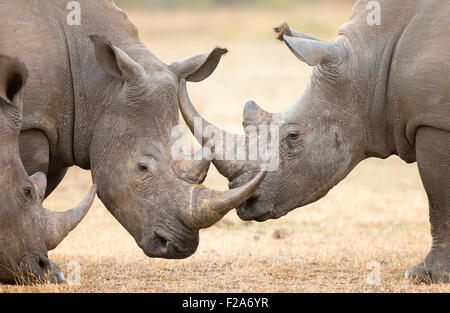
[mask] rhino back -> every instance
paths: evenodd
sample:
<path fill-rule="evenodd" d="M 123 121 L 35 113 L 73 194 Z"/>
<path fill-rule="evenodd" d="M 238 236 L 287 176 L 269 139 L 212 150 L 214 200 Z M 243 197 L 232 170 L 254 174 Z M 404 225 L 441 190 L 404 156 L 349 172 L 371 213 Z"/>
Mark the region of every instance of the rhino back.
<path fill-rule="evenodd" d="M 0 0 L 0 12 L 2 12 L 2 19 L 0 19 L 0 29 L 5 30 L 0 35 L 0 52 L 3 54 L 17 56 L 28 67 L 29 77 L 27 85 L 24 90 L 23 119 L 22 129 L 38 129 L 44 132 L 49 140 L 58 141 L 60 147 L 72 145 L 72 136 L 73 94 L 68 52 L 62 23 L 65 21 L 58 17 L 57 13 L 47 1 L 39 1 L 17 0 L 13 2 L 6 0 Z M 55 156 L 64 150 L 58 148 L 52 152 Z M 66 157 L 70 163 L 70 153 Z"/>
<path fill-rule="evenodd" d="M 369 0 L 360 0 L 354 5 L 349 21 L 340 28 L 339 33 L 349 38 L 358 58 L 358 70 L 366 77 L 374 77 L 373 81 L 368 79 L 373 88 L 381 89 L 379 100 L 374 102 L 374 106 L 379 106 L 378 111 L 383 111 L 381 118 L 387 117 L 391 125 L 397 154 L 407 162 L 415 162 L 415 145 L 414 140 L 416 129 L 421 126 L 432 126 L 450 131 L 449 82 L 449 51 L 448 30 L 450 26 L 448 15 L 450 8 L 450 2 L 443 0 L 380 0 L 381 16 L 381 25 L 370 25 L 367 21 Z"/>
<path fill-rule="evenodd" d="M 112 0 L 79 0 L 81 11 L 81 25 L 69 25 L 66 20 L 69 13 L 66 1 L 54 0 L 16 0 L 13 5 L 10 0 L 0 0 L 0 10 L 6 18 L 0 19 L 0 29 L 9 30 L 0 34 L 0 53 L 18 56 L 28 67 L 30 74 L 29 81 L 24 92 L 23 130 L 35 129 L 45 133 L 50 145 L 50 167 L 55 169 L 68 167 L 76 164 L 76 150 L 86 152 L 90 150 L 87 142 L 78 142 L 73 130 L 77 127 L 86 129 L 92 126 L 90 119 L 97 103 L 96 98 L 103 96 L 99 93 L 104 75 L 97 64 L 90 35 L 97 34 L 105 36 L 117 46 L 126 51 L 143 47 L 138 37 L 138 32 L 125 13 L 116 6 Z"/>

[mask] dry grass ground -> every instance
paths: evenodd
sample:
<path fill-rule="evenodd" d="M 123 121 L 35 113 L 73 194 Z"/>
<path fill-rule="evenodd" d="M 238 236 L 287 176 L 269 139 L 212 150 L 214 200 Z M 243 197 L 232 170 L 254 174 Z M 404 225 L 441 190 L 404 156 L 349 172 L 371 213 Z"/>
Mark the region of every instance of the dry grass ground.
<path fill-rule="evenodd" d="M 430 242 L 427 200 L 415 165 L 406 165 L 396 157 L 384 161 L 371 159 L 360 164 L 347 178 L 319 202 L 294 211 L 282 219 L 263 223 L 242 223 L 232 211 L 221 223 L 201 232 L 201 241 L 197 254 L 186 260 L 171 260 L 149 259 L 140 251 L 132 238 L 112 217 L 98 199 L 85 220 L 50 256 L 67 272 L 66 264 L 75 261 L 81 265 L 81 286 L 53 285 L 25 287 L 0 286 L 0 291 L 15 292 L 344 292 L 449 292 L 449 285 L 413 285 L 403 279 L 405 269 L 419 262 L 429 250 Z M 326 39 L 332 38 L 350 13 L 350 6 L 340 6 L 330 3 L 276 11 L 243 9 L 230 9 L 162 12 L 130 11 L 130 15 L 139 28 L 143 39 L 156 55 L 169 62 L 207 51 L 218 44 L 230 48 L 230 53 L 223 61 L 214 75 L 205 82 L 189 85 L 191 96 L 197 106 L 208 119 L 222 126 L 240 123 L 243 104 L 251 98 L 270 111 L 278 111 L 291 102 L 299 95 L 311 69 L 301 63 L 282 45 L 274 40 L 270 28 L 287 20 L 296 28 Z M 51 209 L 67 208 L 78 201 L 89 188 L 91 180 L 89 173 L 73 168 L 54 194 L 45 203 Z M 367 284 L 368 264 L 373 261 L 380 263 L 381 284 L 377 286 Z M 212 187 L 226 188 L 226 181 L 212 169 L 206 184 Z"/>

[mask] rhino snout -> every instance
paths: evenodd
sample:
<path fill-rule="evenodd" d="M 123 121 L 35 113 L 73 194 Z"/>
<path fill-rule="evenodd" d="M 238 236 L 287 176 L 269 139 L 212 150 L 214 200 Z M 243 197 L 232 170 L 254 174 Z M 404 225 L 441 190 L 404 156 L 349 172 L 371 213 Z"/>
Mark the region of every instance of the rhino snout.
<path fill-rule="evenodd" d="M 268 200 L 264 200 L 258 195 L 254 195 L 249 199 L 237 208 L 237 213 L 240 218 L 245 221 L 252 221 L 254 220 L 259 222 L 263 222 L 274 217 L 274 206 L 273 202 Z"/>
<path fill-rule="evenodd" d="M 141 245 L 144 252 L 148 257 L 171 259 L 183 259 L 193 255 L 196 251 L 199 243 L 199 239 L 198 230 L 196 235 L 191 238 L 187 240 L 179 240 L 170 235 L 169 233 L 161 229 L 157 229 L 149 235 L 145 236 Z"/>
<path fill-rule="evenodd" d="M 17 269 L 12 271 L 14 274 L 14 278 L 11 283 L 27 284 L 44 283 L 48 282 L 60 284 L 65 282 L 65 278 L 59 266 L 54 263 L 47 258 L 46 254 L 34 256 L 27 256 L 23 258 L 18 265 Z"/>

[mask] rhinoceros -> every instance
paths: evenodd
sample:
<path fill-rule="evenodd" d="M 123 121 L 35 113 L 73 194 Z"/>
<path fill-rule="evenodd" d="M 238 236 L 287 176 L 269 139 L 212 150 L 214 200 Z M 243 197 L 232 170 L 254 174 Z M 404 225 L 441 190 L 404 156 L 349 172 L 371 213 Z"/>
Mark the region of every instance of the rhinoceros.
<path fill-rule="evenodd" d="M 340 28 L 338 37 L 329 42 L 292 30 L 286 25 L 276 28 L 279 39 L 284 42 L 298 59 L 314 67 L 308 82 L 300 98 L 280 113 L 272 114 L 263 110 L 251 101 L 245 105 L 243 125 L 245 129 L 259 125 L 264 129 L 277 125 L 279 140 L 279 165 L 276 170 L 270 172 L 253 196 L 238 208 L 238 215 L 244 220 L 262 221 L 279 218 L 294 209 L 322 198 L 361 161 L 370 157 L 386 158 L 395 154 L 408 163 L 416 162 L 429 200 L 432 246 L 429 253 L 422 262 L 406 271 L 406 277 L 411 280 L 438 282 L 449 282 L 450 264 L 450 44 L 448 39 L 450 2 L 427 0 L 378 0 L 381 8 L 381 24 L 368 18 L 374 7 L 366 0 L 355 4 L 349 21 Z M 216 159 L 213 164 L 229 179 L 231 188 L 242 185 L 259 170 L 262 161 L 235 161 Z M 195 130 L 195 118 L 201 118 L 188 98 L 185 86 L 182 81 L 180 96 L 180 108 L 191 130 Z M 231 138 L 222 130 L 203 119 L 203 125 L 210 126 L 210 132 L 197 137 L 204 145 L 218 134 L 224 138 Z"/>
<path fill-rule="evenodd" d="M 58 266 L 49 260 L 48 251 L 54 249 L 79 223 L 87 213 L 95 197 L 95 184 L 91 189 L 87 196 L 77 207 L 65 212 L 54 212 L 41 207 L 46 186 L 46 176 L 42 173 L 37 173 L 29 177 L 24 169 L 19 152 L 19 137 L 21 126 L 23 87 L 27 79 L 27 70 L 23 63 L 12 57 L 0 55 L 0 143 L 1 147 L 0 156 L 0 283 L 25 283 L 49 281 L 61 283 L 65 279 Z"/>
<path fill-rule="evenodd" d="M 78 5 L 60 0 L 22 0 L 14 1 L 0 0 L 0 19 L 0 53 L 18 56 L 29 68 L 29 81 L 24 90 L 24 106 L 22 131 L 20 135 L 20 153 L 27 173 L 42 172 L 48 176 L 47 196 L 57 187 L 69 167 L 77 166 L 91 171 L 93 180 L 97 185 L 97 194 L 110 212 L 128 231 L 147 256 L 167 258 L 186 258 L 196 251 L 199 241 L 199 230 L 210 226 L 219 220 L 230 210 L 249 198 L 264 177 L 264 172 L 247 184 L 234 190 L 216 191 L 201 185 L 207 173 L 210 162 L 205 160 L 172 159 L 172 129 L 179 123 L 178 96 L 178 83 L 180 79 L 196 82 L 204 80 L 214 71 L 226 49 L 216 48 L 209 53 L 166 65 L 148 50 L 139 38 L 137 29 L 124 12 L 117 7 L 112 0 L 79 0 Z"/>

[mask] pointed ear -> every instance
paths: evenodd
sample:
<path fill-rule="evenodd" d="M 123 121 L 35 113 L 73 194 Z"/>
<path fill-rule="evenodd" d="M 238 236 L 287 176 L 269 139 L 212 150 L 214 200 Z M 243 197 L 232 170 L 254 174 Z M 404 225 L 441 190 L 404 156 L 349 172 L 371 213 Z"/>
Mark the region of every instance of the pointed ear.
<path fill-rule="evenodd" d="M 244 110 L 244 118 L 243 125 L 244 129 L 251 125 L 257 126 L 260 125 L 267 124 L 272 120 L 273 116 L 274 115 L 262 109 L 253 101 L 250 101 L 246 103 Z"/>
<path fill-rule="evenodd" d="M 200 55 L 187 59 L 180 61 L 175 62 L 170 65 L 171 70 L 178 76 L 179 80 L 184 79 L 188 81 L 194 82 L 198 82 L 203 80 L 210 76 L 214 71 L 218 65 L 220 61 L 222 56 L 228 52 L 228 49 L 216 48 L 209 54 Z"/>
<path fill-rule="evenodd" d="M 299 32 L 290 28 L 287 23 L 285 23 L 273 29 L 278 36 L 277 39 L 282 41 L 282 39 L 283 35 L 287 35 L 289 37 L 293 37 L 307 39 L 319 41 L 321 41 L 321 39 Z"/>
<path fill-rule="evenodd" d="M 0 55 L 0 98 L 5 102 L 11 105 L 21 106 L 22 91 L 28 77 L 28 73 L 25 65 L 16 58 L 5 56 Z"/>
<path fill-rule="evenodd" d="M 45 174 L 41 172 L 39 172 L 29 177 L 30 180 L 36 188 L 36 189 L 38 192 L 41 199 L 44 199 L 46 191 L 47 183 L 47 179 Z"/>
<path fill-rule="evenodd" d="M 91 35 L 90 37 L 94 44 L 95 48 L 96 59 L 103 71 L 112 76 L 122 79 L 127 82 L 136 82 L 147 76 L 147 74 L 144 68 L 130 57 L 123 50 L 113 45 L 105 36 Z"/>
<path fill-rule="evenodd" d="M 20 129 L 22 118 L 22 108 L 23 88 L 27 80 L 28 74 L 25 65 L 16 58 L 0 55 L 0 107 L 8 120 L 13 127 Z"/>
<path fill-rule="evenodd" d="M 340 51 L 338 47 L 331 43 L 325 41 L 291 37 L 285 34 L 281 35 L 281 40 L 286 43 L 290 50 L 302 61 L 307 63 L 308 65 L 313 66 L 320 64 L 335 64 L 339 62 L 342 56 Z"/>

